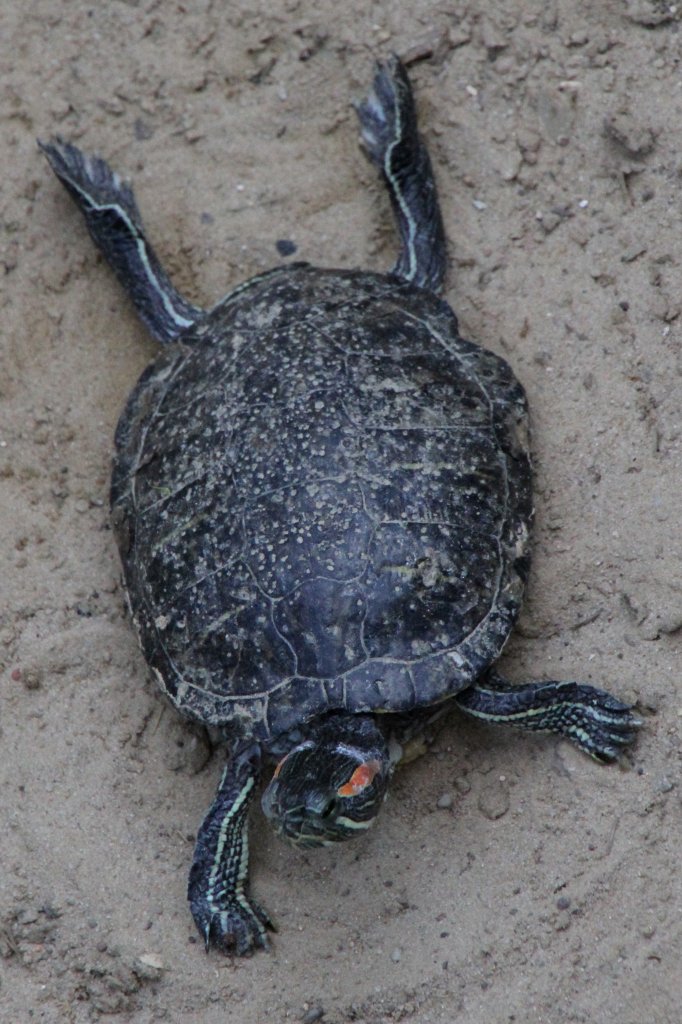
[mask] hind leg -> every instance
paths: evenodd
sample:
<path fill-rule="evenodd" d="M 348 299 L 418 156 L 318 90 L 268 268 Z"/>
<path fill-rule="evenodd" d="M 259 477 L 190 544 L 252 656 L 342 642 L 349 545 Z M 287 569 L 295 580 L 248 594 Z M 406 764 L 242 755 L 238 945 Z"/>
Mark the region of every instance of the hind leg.
<path fill-rule="evenodd" d="M 56 137 L 49 143 L 38 142 L 54 172 L 84 216 L 89 232 L 134 303 L 139 316 L 158 341 L 168 344 L 189 327 L 202 315 L 202 311 L 185 300 L 173 286 L 147 238 L 132 190 L 109 166 L 103 159 L 85 154 L 75 146 Z"/>
<path fill-rule="evenodd" d="M 416 112 L 411 86 L 404 67 L 396 56 L 383 64 L 378 64 L 371 92 L 364 101 L 356 105 L 364 146 L 370 160 L 380 171 L 389 193 L 401 240 L 402 248 L 393 272 L 408 281 L 437 293 L 441 290 L 446 268 L 446 249 L 445 236 L 432 168 L 426 148 L 418 133 Z"/>

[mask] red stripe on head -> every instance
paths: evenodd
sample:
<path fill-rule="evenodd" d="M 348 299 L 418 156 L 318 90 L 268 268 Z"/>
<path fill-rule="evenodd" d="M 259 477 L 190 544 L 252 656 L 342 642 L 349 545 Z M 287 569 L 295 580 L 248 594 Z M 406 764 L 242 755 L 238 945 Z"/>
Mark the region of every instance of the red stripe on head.
<path fill-rule="evenodd" d="M 360 765 L 353 773 L 348 781 L 337 790 L 337 794 L 342 797 L 348 797 L 356 795 L 369 785 L 381 769 L 381 763 L 377 760 L 371 760 Z"/>

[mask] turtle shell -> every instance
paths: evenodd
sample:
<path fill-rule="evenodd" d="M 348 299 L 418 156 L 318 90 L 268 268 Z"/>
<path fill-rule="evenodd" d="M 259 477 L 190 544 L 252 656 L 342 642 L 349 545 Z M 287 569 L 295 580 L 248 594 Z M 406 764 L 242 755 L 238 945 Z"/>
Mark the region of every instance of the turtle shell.
<path fill-rule="evenodd" d="M 146 658 L 177 709 L 195 719 L 268 742 L 328 710 L 399 712 L 439 702 L 468 685 L 499 655 L 517 615 L 527 572 L 532 506 L 526 399 L 507 362 L 460 337 L 454 312 L 434 295 L 389 275 L 291 265 L 250 280 L 221 302 L 150 366 L 134 390 L 118 424 L 111 500 L 129 600 Z"/>

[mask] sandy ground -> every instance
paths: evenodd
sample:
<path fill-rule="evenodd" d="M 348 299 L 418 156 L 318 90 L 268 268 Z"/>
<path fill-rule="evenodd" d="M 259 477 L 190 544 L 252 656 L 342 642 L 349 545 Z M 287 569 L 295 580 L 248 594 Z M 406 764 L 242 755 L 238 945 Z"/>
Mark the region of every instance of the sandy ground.
<path fill-rule="evenodd" d="M 453 1024 L 679 1023 L 682 1003 L 682 885 L 680 878 L 682 541 L 679 522 L 682 408 L 680 271 L 682 81 L 680 15 L 664 3 L 563 0 L 345 5 L 324 0 L 69 3 L 8 0 L 0 10 L 2 346 L 0 378 L 1 632 L 0 1019 L 10 1022 L 159 1021 Z M 198 303 L 210 303 L 251 274 L 280 261 L 275 242 L 293 240 L 297 257 L 327 265 L 390 267 L 396 247 L 386 199 L 359 150 L 350 99 L 364 94 L 374 58 L 393 50 L 408 56 L 439 183 L 452 254 L 447 293 L 467 335 L 508 357 L 527 389 L 533 410 L 537 484 L 535 559 L 527 606 L 503 662 L 511 678 L 581 678 L 638 701 L 646 726 L 623 770 L 601 768 L 556 738 L 530 738 L 452 718 L 427 755 L 398 774 L 381 821 L 367 838 L 339 849 L 308 854 L 283 846 L 254 814 L 253 886 L 280 925 L 273 952 L 239 962 L 203 953 L 185 904 L 185 887 L 194 831 L 213 794 L 222 761 L 158 699 L 126 619 L 106 505 L 111 437 L 122 402 L 155 350 L 36 148 L 35 138 L 57 132 L 103 154 L 133 179 L 152 236 L 180 288 Z"/>

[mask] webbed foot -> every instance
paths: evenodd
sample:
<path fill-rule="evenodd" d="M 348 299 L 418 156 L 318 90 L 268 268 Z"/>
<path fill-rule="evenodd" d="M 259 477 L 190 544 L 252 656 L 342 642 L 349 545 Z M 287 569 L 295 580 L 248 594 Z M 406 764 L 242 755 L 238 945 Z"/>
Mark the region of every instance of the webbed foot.
<path fill-rule="evenodd" d="M 634 741 L 642 722 L 633 712 L 632 706 L 621 701 L 605 691 L 586 684 L 553 681 L 516 686 L 511 684 L 491 670 L 480 682 L 456 694 L 455 703 L 468 714 L 493 723 L 507 724 L 531 730 L 554 732 L 565 736 L 581 749 L 600 762 L 607 763 L 617 759 L 625 747 Z"/>
<path fill-rule="evenodd" d="M 190 908 L 197 928 L 204 939 L 207 953 L 212 947 L 228 954 L 248 955 L 258 948 L 269 949 L 268 931 L 277 931 L 266 911 L 251 897 L 244 892 L 230 896 L 224 896 L 221 902 L 212 902 L 200 897 L 190 901 Z"/>
<path fill-rule="evenodd" d="M 147 238 L 132 189 L 102 158 L 87 154 L 58 136 L 47 142 L 38 142 L 53 171 L 82 213 L 91 236 L 127 291 L 144 323 L 162 344 L 171 342 L 200 318 L 202 311 L 190 303 L 175 289 Z"/>

